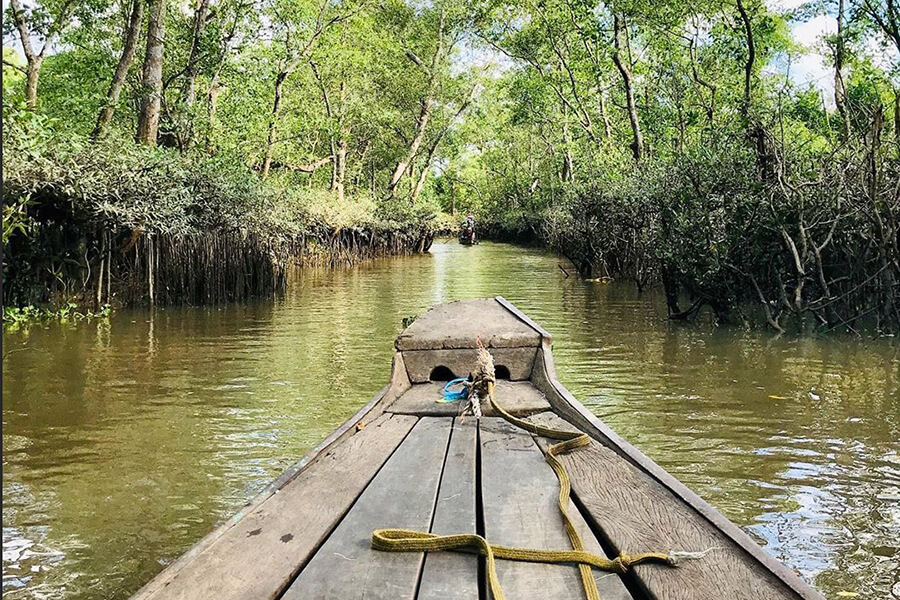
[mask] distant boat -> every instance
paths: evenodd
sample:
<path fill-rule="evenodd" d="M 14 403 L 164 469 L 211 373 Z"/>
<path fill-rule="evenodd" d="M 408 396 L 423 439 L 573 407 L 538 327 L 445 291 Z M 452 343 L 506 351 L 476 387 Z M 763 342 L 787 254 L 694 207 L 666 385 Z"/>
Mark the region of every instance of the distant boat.
<path fill-rule="evenodd" d="M 553 441 L 516 423 L 587 434 L 576 449 L 557 455 L 571 483 L 574 501 L 566 502 L 572 525 L 587 552 L 618 567 L 619 573 L 592 572 L 602 600 L 661 598 L 684 600 L 824 600 L 823 596 L 758 546 L 748 535 L 588 411 L 556 379 L 550 335 L 505 299 L 497 298 L 439 304 L 413 322 L 397 337 L 390 381 L 370 402 L 252 501 L 168 567 L 133 597 L 140 600 L 181 598 L 200 600 L 261 599 L 469 599 L 488 598 L 485 562 L 472 554 L 452 552 L 388 552 L 373 549 L 373 532 L 387 527 L 441 534 L 479 534 L 492 544 L 547 550 L 573 549 L 559 507 L 560 483 L 544 456 Z M 579 568 L 572 563 L 554 564 L 496 560 L 497 580 L 508 600 L 565 600 L 584 597 Z M 471 373 L 481 344 L 491 353 L 496 374 L 495 405 L 482 403 L 483 417 L 461 416 L 460 402 L 443 402 L 444 382 Z M 676 569 L 667 564 L 628 565 L 630 556 L 608 562 L 622 553 L 681 550 L 685 559 Z"/>
<path fill-rule="evenodd" d="M 474 229 L 474 225 L 472 228 L 464 222 L 460 227 L 458 235 L 459 242 L 464 245 L 473 245 L 477 243 L 476 235 Z"/>

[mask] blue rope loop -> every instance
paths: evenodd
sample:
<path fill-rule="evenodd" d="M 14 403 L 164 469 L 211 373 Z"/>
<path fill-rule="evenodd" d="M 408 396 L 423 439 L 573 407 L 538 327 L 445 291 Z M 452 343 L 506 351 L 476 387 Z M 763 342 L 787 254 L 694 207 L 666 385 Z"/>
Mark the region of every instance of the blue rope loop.
<path fill-rule="evenodd" d="M 467 398 L 468 394 L 468 389 L 464 384 L 469 380 L 466 378 L 458 378 L 447 382 L 444 386 L 442 392 L 442 398 L 437 402 L 455 402 Z M 457 390 L 451 388 L 461 385 L 461 388 Z"/>

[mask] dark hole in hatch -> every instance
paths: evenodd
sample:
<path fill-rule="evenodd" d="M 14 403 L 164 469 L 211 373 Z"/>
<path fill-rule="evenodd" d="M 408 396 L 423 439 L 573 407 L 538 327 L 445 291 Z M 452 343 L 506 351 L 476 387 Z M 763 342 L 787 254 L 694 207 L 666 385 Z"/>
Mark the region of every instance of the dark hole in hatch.
<path fill-rule="evenodd" d="M 446 366 L 441 365 L 434 368 L 431 373 L 429 377 L 430 381 L 449 381 L 456 378 L 453 372 Z"/>
<path fill-rule="evenodd" d="M 497 380 L 510 380 L 510 376 L 511 377 L 509 368 L 503 365 L 495 365 L 495 376 Z"/>

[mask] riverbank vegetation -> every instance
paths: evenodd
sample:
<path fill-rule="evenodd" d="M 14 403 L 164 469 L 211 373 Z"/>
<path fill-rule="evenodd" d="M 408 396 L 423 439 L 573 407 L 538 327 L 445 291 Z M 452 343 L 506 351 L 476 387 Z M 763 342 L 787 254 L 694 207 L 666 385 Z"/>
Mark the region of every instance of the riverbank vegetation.
<path fill-rule="evenodd" d="M 271 294 L 284 286 L 290 263 L 348 264 L 370 256 L 427 251 L 440 222 L 434 197 L 423 193 L 428 167 L 453 120 L 467 107 L 471 76 L 450 74 L 445 64 L 450 47 L 444 22 L 399 3 L 390 10 L 349 4 L 210 2 L 189 6 L 168 2 L 65 2 L 23 5 L 14 0 L 7 11 L 5 39 L 23 48 L 23 61 L 9 48 L 4 48 L 4 303 L 9 304 L 208 303 Z"/>
<path fill-rule="evenodd" d="M 478 32 L 479 38 L 514 64 L 467 126 L 466 146 L 450 163 L 438 186 L 457 203 L 475 200 L 506 235 L 538 238 L 568 257 L 586 277 L 631 279 L 639 289 L 662 283 L 672 319 L 689 319 L 708 306 L 722 322 L 760 320 L 779 332 L 785 328 L 853 329 L 864 321 L 884 332 L 900 329 L 900 159 L 900 41 L 897 6 L 863 0 L 809 2 L 790 12 L 776 10 L 776 5 L 742 0 L 725 3 L 543 0 L 514 9 L 512 4 L 497 6 Z M 824 25 L 824 33 L 802 46 L 791 37 L 791 26 L 814 21 Z M 794 74 L 810 61 L 821 64 L 820 80 L 809 85 Z"/>
<path fill-rule="evenodd" d="M 4 301 L 21 304 L 60 298 L 94 302 L 211 302 L 273 292 L 283 285 L 285 267 L 295 260 L 351 261 L 361 257 L 426 250 L 435 231 L 449 227 L 442 215 L 474 210 L 484 230 L 497 238 L 539 241 L 566 255 L 584 276 L 631 279 L 638 288 L 664 285 L 672 319 L 689 319 L 708 306 L 721 322 L 758 320 L 781 332 L 786 327 L 854 330 L 867 323 L 884 332 L 900 330 L 900 36 L 898 7 L 875 0 L 664 2 L 571 0 L 446 2 L 293 0 L 49 0 L 27 5 L 11 0 L 4 35 L 21 53 L 4 49 Z M 817 22 L 822 32 L 799 43 L 791 28 Z M 821 69 L 814 81 L 798 76 L 811 62 Z"/>
<path fill-rule="evenodd" d="M 10 306 L 4 307 L 2 319 L 5 329 L 11 331 L 29 327 L 37 323 L 42 323 L 52 321 L 65 324 L 69 323 L 99 319 L 105 319 L 109 316 L 111 311 L 109 306 L 103 306 L 97 311 L 82 311 L 77 303 L 71 303 L 53 310 L 37 308 L 33 306 L 18 307 Z"/>

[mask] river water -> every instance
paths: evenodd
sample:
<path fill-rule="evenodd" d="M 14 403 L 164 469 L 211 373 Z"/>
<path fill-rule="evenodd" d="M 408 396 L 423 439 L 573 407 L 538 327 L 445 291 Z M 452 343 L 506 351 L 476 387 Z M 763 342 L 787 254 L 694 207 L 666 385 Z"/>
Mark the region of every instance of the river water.
<path fill-rule="evenodd" d="M 436 243 L 429 255 L 381 260 L 348 270 L 299 272 L 283 298 L 241 306 L 120 311 L 106 322 L 43 326 L 3 334 L 3 598 L 126 598 L 345 420 L 387 382 L 393 341 L 404 317 L 418 315 L 435 302 L 503 294 L 554 334 L 557 366 L 561 381 L 598 415 L 831 598 L 857 597 L 878 600 L 900 597 L 900 345 L 896 341 L 833 337 L 775 337 L 767 332 L 717 328 L 707 322 L 676 324 L 666 321 L 663 299 L 657 294 L 638 295 L 629 285 L 589 283 L 566 277 L 553 254 L 505 245 Z"/>

